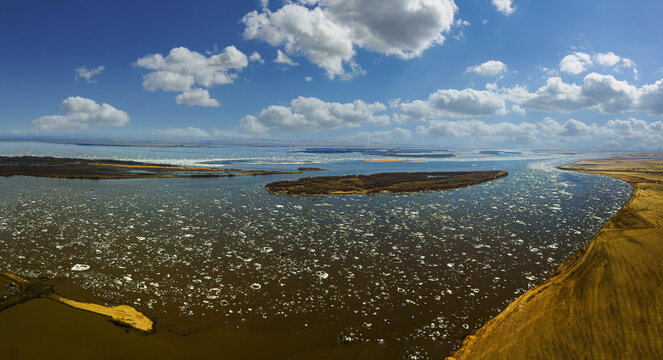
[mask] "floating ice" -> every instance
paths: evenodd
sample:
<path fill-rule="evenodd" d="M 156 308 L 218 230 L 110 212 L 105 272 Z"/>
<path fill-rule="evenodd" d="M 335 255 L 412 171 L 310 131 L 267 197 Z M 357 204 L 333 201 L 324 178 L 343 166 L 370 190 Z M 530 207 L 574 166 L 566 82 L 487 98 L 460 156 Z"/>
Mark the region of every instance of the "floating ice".
<path fill-rule="evenodd" d="M 73 271 L 85 271 L 90 269 L 90 265 L 84 264 L 76 264 L 70 269 Z"/>

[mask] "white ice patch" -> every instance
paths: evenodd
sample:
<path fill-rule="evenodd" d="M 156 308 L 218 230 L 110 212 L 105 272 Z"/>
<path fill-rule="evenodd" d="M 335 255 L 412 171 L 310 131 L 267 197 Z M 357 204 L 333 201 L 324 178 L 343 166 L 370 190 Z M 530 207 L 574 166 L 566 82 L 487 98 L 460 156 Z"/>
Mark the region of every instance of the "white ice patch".
<path fill-rule="evenodd" d="M 76 264 L 70 269 L 73 271 L 86 271 L 90 269 L 90 265 L 84 264 Z"/>

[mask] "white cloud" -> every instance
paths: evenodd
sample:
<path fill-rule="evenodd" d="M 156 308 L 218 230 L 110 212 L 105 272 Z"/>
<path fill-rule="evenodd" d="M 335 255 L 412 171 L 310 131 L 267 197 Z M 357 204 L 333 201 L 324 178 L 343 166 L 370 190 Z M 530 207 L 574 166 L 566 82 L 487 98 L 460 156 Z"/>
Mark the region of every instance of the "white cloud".
<path fill-rule="evenodd" d="M 593 64 L 593 62 L 590 55 L 582 52 L 576 52 L 566 56 L 561 60 L 560 65 L 560 71 L 572 74 L 579 74 L 587 70 L 587 68 Z"/>
<path fill-rule="evenodd" d="M 511 15 L 514 11 L 515 13 L 515 8 L 512 3 L 514 2 L 511 0 L 492 0 L 492 4 L 496 7 L 497 10 L 505 15 Z"/>
<path fill-rule="evenodd" d="M 217 100 L 210 97 L 208 90 L 204 89 L 196 88 L 198 89 L 189 90 L 177 95 L 175 100 L 177 104 L 184 105 L 195 106 L 193 105 L 208 107 L 218 107 L 221 105 Z"/>
<path fill-rule="evenodd" d="M 156 133 L 161 135 L 177 137 L 208 137 L 211 135 L 207 131 L 194 127 L 189 127 L 185 128 L 172 128 L 155 130 Z"/>
<path fill-rule="evenodd" d="M 581 52 L 575 52 L 564 57 L 560 63 L 560 70 L 564 72 L 576 75 L 586 71 L 596 64 L 600 66 L 605 70 L 610 69 L 619 73 L 621 68 L 634 68 L 634 74 L 637 74 L 637 70 L 635 67 L 635 63 L 630 59 L 621 57 L 612 52 L 602 53 L 596 53 L 592 55 Z"/>
<path fill-rule="evenodd" d="M 143 78 L 143 86 L 145 90 L 151 91 L 155 91 L 160 89 L 164 91 L 186 91 L 192 88 L 195 82 L 195 79 L 193 75 L 184 75 L 167 71 L 156 71 L 146 74 Z"/>
<path fill-rule="evenodd" d="M 273 105 L 264 109 L 256 116 L 244 116 L 236 129 L 241 132 L 264 135 L 271 129 L 288 132 L 320 131 L 351 127 L 359 127 L 365 123 L 381 126 L 389 124 L 390 120 L 389 116 L 376 114 L 387 110 L 385 105 L 381 103 L 368 104 L 361 100 L 357 100 L 350 103 L 327 102 L 313 97 L 299 97 L 292 100 L 289 106 L 281 106 Z"/>
<path fill-rule="evenodd" d="M 531 144 L 557 146 L 571 144 L 578 147 L 585 147 L 592 146 L 596 148 L 601 143 L 618 143 L 623 150 L 663 150 L 663 122 L 659 121 L 653 122 L 632 118 L 626 120 L 616 119 L 608 121 L 602 126 L 595 123 L 586 123 L 572 118 L 561 124 L 553 118 L 546 118 L 538 123 L 525 122 L 518 124 L 507 122 L 491 123 L 475 120 L 446 121 L 440 120 L 429 121 L 428 126 L 417 126 L 417 133 L 422 136 L 431 138 L 460 139 L 462 143 L 491 144 L 510 144 L 517 143 L 523 145 Z"/>
<path fill-rule="evenodd" d="M 305 76 L 304 79 L 306 82 L 310 82 L 313 81 L 313 77 L 309 76 Z"/>
<path fill-rule="evenodd" d="M 513 106 L 512 104 L 511 110 L 515 113 L 522 115 L 526 115 L 527 111 L 519 106 L 520 105 L 515 104 Z"/>
<path fill-rule="evenodd" d="M 596 62 L 603 66 L 610 67 L 614 66 L 621 61 L 621 58 L 613 53 L 614 52 L 610 52 L 606 53 L 600 53 L 595 55 Z"/>
<path fill-rule="evenodd" d="M 221 130 L 217 129 L 213 129 L 213 135 L 218 137 L 233 138 L 239 138 L 243 139 L 250 138 L 265 138 L 269 136 L 269 130 L 266 126 L 259 122 L 255 116 L 247 115 L 241 119 L 239 123 L 235 128 L 230 130 L 224 129 Z"/>
<path fill-rule="evenodd" d="M 256 116 L 248 115 L 241 119 L 239 123 L 238 128 L 242 133 L 248 134 L 254 136 L 266 136 L 268 133 L 268 128 L 257 120 Z"/>
<path fill-rule="evenodd" d="M 295 62 L 284 53 L 280 50 L 277 50 L 277 56 L 275 60 L 273 61 L 276 63 L 284 64 L 292 66 L 295 66 L 299 64 Z"/>
<path fill-rule="evenodd" d="M 651 113 L 655 115 L 663 115 L 663 78 L 650 85 L 644 85 L 640 90 L 640 95 L 638 103 L 638 107 L 642 109 L 647 109 Z"/>
<path fill-rule="evenodd" d="M 479 141 L 490 142 L 502 142 L 511 141 L 521 143 L 528 143 L 536 140 L 537 130 L 536 125 L 525 122 L 518 124 L 507 122 L 501 122 L 492 124 L 476 120 L 461 120 L 457 121 L 435 120 L 431 120 L 427 126 L 417 126 L 417 133 L 423 136 L 453 138 L 484 138 Z"/>
<path fill-rule="evenodd" d="M 448 89 L 444 90 L 439 90 L 431 94 L 427 100 L 416 100 L 411 102 L 401 103 L 400 107 L 402 115 L 397 118 L 399 122 L 410 120 L 421 120 L 444 117 L 463 117 L 506 114 L 506 106 L 502 96 L 492 91 L 484 90 L 465 89 L 463 90 Z"/>
<path fill-rule="evenodd" d="M 130 119 L 126 112 L 117 109 L 110 105 L 105 103 L 101 105 L 90 99 L 76 96 L 65 99 L 61 104 L 59 111 L 65 115 L 56 115 L 44 116 L 33 120 L 32 127 L 38 131 L 69 132 L 88 129 L 91 126 L 123 126 L 129 123 Z"/>
<path fill-rule="evenodd" d="M 182 104 L 209 106 L 219 106 L 215 99 L 209 99 L 208 91 L 195 87 L 196 85 L 209 88 L 219 85 L 234 83 L 237 73 L 247 66 L 249 61 L 246 55 L 233 46 L 228 46 L 221 53 L 207 57 L 199 53 L 183 47 L 173 48 L 165 58 L 160 54 L 154 54 L 146 56 L 137 60 L 135 65 L 152 71 L 144 76 L 143 86 L 146 90 L 153 91 L 159 90 L 184 92 L 175 99 L 180 99 L 177 103 Z M 201 90 L 207 94 L 207 100 L 204 99 Z M 198 105 L 194 100 L 190 101 L 186 99 L 199 99 Z M 214 101 L 218 105 L 213 105 Z"/>
<path fill-rule="evenodd" d="M 278 10 L 272 11 L 265 7 L 260 11 L 253 11 L 245 15 L 242 20 L 245 26 L 244 37 L 248 39 L 260 39 L 275 47 L 282 47 L 288 55 L 300 54 L 326 71 L 329 78 L 342 77 L 350 77 L 363 71 L 354 61 L 356 48 L 361 48 L 405 59 L 409 59 L 420 56 L 426 49 L 442 43 L 445 38 L 443 34 L 448 33 L 454 25 L 454 18 L 457 8 L 453 0 L 300 0 L 289 1 Z"/>
<path fill-rule="evenodd" d="M 542 136 L 550 138 L 551 137 L 579 137 L 592 135 L 597 133 L 598 126 L 595 124 L 588 125 L 575 119 L 569 119 L 563 124 L 561 124 L 555 120 L 549 117 L 538 123 Z"/>
<path fill-rule="evenodd" d="M 82 66 L 78 68 L 75 69 L 76 74 L 75 78 L 77 81 L 80 77 L 81 78 L 85 79 L 87 83 L 94 83 L 97 81 L 96 80 L 92 78 L 96 75 L 101 74 L 102 72 L 105 68 L 105 66 L 101 65 L 95 68 L 91 69 L 88 69 L 87 66 Z"/>
<path fill-rule="evenodd" d="M 438 90 L 430 95 L 428 99 L 403 102 L 399 99 L 389 102 L 391 108 L 397 108 L 401 111 L 394 114 L 393 119 L 397 122 L 432 120 L 447 117 L 470 117 L 503 115 L 507 113 L 507 102 L 510 102 L 511 111 L 525 116 L 527 109 L 548 112 L 572 112 L 584 110 L 596 110 L 602 113 L 619 113 L 643 110 L 655 115 L 663 115 L 663 78 L 653 84 L 638 88 L 624 80 L 618 80 L 613 76 L 592 72 L 585 76 L 582 84 L 566 83 L 559 77 L 550 77 L 543 86 L 531 93 L 522 85 L 500 88 L 494 83 L 486 83 L 486 90 L 465 89 L 461 90 L 451 89 Z"/>
<path fill-rule="evenodd" d="M 483 76 L 494 76 L 498 75 L 507 71 L 508 69 L 506 65 L 500 61 L 490 60 L 479 65 L 466 68 L 466 72 L 473 72 Z"/>
<path fill-rule="evenodd" d="M 253 52 L 248 58 L 249 61 L 251 62 L 255 62 L 264 63 L 264 61 L 261 55 L 257 52 Z"/>
<path fill-rule="evenodd" d="M 564 83 L 560 77 L 552 77 L 548 79 L 546 84 L 540 88 L 533 94 L 526 95 L 520 105 L 531 109 L 549 112 L 569 112 L 587 109 L 596 109 L 603 113 L 612 113 L 636 110 L 639 93 L 638 89 L 624 81 L 616 80 L 613 76 L 591 73 L 584 77 L 583 86 Z M 649 105 L 642 107 L 649 110 Z"/>

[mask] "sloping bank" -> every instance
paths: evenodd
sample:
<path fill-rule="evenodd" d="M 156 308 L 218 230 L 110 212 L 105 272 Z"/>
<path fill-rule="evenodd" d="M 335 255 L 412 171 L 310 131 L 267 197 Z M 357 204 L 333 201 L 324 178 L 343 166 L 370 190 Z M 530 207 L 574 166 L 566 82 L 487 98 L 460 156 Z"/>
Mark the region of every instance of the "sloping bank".
<path fill-rule="evenodd" d="M 580 162 L 559 167 L 566 170 L 611 176 L 629 182 L 635 188 L 631 200 L 608 222 L 594 239 L 557 269 L 548 280 L 523 294 L 498 315 L 465 340 L 462 346 L 449 359 L 663 359 L 663 155 L 633 155 L 608 159 Z"/>

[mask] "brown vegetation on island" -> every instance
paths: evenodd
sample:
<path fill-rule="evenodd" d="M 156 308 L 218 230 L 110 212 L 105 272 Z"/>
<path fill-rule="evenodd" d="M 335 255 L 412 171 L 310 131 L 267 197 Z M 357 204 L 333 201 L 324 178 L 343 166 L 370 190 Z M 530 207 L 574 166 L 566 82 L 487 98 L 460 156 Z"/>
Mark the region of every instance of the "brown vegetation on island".
<path fill-rule="evenodd" d="M 462 347 L 448 359 L 663 359 L 663 155 L 658 154 L 630 155 L 601 160 L 583 161 L 559 167 L 560 169 L 611 176 L 628 182 L 634 186 L 633 199 L 606 223 L 600 233 L 582 249 L 558 268 L 549 279 L 520 296 L 502 312 L 465 340 Z"/>
<path fill-rule="evenodd" d="M 0 311 L 36 298 L 47 298 L 65 304 L 74 308 L 83 310 L 109 317 L 112 321 L 118 324 L 131 327 L 141 331 L 148 332 L 152 330 L 153 324 L 151 320 L 131 306 L 123 305 L 109 307 L 101 305 L 68 299 L 57 294 L 54 290 L 52 286 L 46 284 L 44 279 L 33 281 L 23 278 L 15 274 L 8 272 L 0 272 L 0 276 L 10 280 L 16 289 L 10 294 L 3 299 L 0 299 Z"/>
<path fill-rule="evenodd" d="M 403 192 L 430 191 L 460 188 L 485 182 L 507 176 L 509 172 L 503 171 L 474 171 L 470 172 L 409 172 L 382 173 L 367 175 L 329 176 L 302 178 L 297 180 L 272 182 L 266 185 L 266 189 L 271 192 L 294 194 L 347 194 L 358 193 Z"/>
<path fill-rule="evenodd" d="M 118 179 L 141 178 L 182 178 L 205 177 L 226 177 L 248 175 L 254 176 L 258 175 L 289 174 L 301 173 L 297 171 L 282 171 L 248 170 L 201 167 L 187 167 L 172 165 L 143 163 L 131 161 L 105 160 L 98 160 L 67 158 L 24 156 L 20 157 L 0 157 L 0 176 L 28 176 L 77 179 Z"/>

